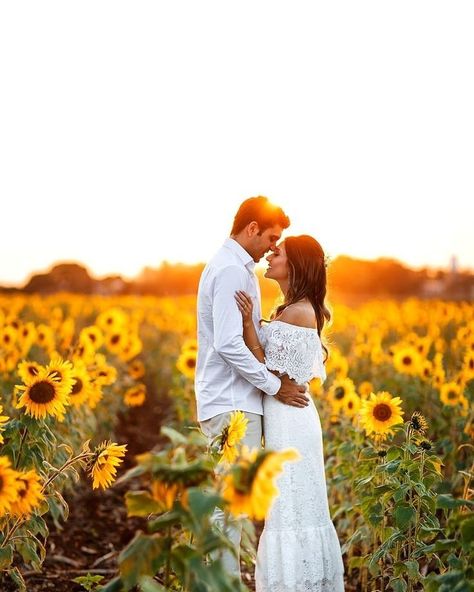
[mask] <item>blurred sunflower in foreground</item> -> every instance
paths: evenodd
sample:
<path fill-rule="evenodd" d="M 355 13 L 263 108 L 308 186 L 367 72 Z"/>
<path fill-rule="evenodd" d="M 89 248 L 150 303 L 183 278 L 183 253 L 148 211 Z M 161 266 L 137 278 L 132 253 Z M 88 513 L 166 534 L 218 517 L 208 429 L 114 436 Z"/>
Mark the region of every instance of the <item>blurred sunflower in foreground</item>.
<path fill-rule="evenodd" d="M 222 456 L 219 462 L 224 462 L 233 463 L 238 455 L 237 446 L 245 436 L 247 428 L 248 420 L 242 411 L 236 411 L 231 414 L 230 420 L 228 425 L 224 427 L 218 438 L 219 452 Z"/>
<path fill-rule="evenodd" d="M 236 516 L 245 515 L 252 519 L 263 520 L 270 508 L 273 501 L 278 494 L 278 489 L 275 482 L 283 469 L 283 463 L 289 461 L 298 461 L 301 457 L 297 450 L 289 448 L 278 452 L 255 449 L 251 450 L 245 445 L 241 449 L 241 454 L 236 463 L 224 478 L 223 485 L 223 498 L 228 504 L 229 511 Z"/>

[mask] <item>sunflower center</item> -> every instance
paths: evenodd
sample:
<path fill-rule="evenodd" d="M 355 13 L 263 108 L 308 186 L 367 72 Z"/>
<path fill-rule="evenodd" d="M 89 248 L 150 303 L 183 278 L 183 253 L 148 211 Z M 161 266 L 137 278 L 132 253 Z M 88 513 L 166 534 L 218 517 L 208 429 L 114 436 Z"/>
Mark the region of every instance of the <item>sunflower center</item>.
<path fill-rule="evenodd" d="M 91 333 L 89 333 L 89 337 L 92 342 L 95 342 L 96 341 L 96 337 L 95 334 Z"/>
<path fill-rule="evenodd" d="M 380 421 L 384 421 L 388 420 L 391 416 L 392 415 L 392 411 L 389 405 L 382 403 L 380 403 L 374 407 L 373 414 L 376 419 Z"/>
<path fill-rule="evenodd" d="M 474 359 L 470 359 L 469 362 L 469 367 L 471 370 L 474 369 Z"/>
<path fill-rule="evenodd" d="M 186 362 L 187 367 L 191 369 L 194 369 L 196 365 L 196 362 L 194 358 L 189 358 Z"/>
<path fill-rule="evenodd" d="M 0 493 L 3 489 L 3 487 L 4 481 L 1 475 L 0 476 Z"/>
<path fill-rule="evenodd" d="M 31 400 L 35 403 L 41 404 L 45 404 L 51 402 L 55 397 L 55 391 L 54 386 L 44 380 L 33 385 L 30 390 L 29 396 Z"/>
<path fill-rule="evenodd" d="M 72 389 L 71 394 L 71 395 L 75 395 L 82 391 L 83 386 L 83 383 L 81 379 L 77 377 L 76 376 L 76 381 Z"/>
<path fill-rule="evenodd" d="M 457 398 L 457 394 L 456 391 L 452 391 L 452 390 L 448 392 L 448 398 L 451 399 L 455 399 Z"/>
<path fill-rule="evenodd" d="M 335 398 L 337 399 L 341 399 L 343 398 L 345 394 L 345 390 L 344 387 L 337 387 L 335 390 Z"/>
<path fill-rule="evenodd" d="M 412 360 L 410 356 L 404 356 L 402 360 L 402 363 L 405 365 L 410 365 L 412 362 Z"/>
<path fill-rule="evenodd" d="M 111 343 L 114 344 L 114 345 L 118 343 L 120 339 L 120 335 L 113 335 L 111 339 Z"/>
<path fill-rule="evenodd" d="M 348 405 L 349 409 L 352 409 L 353 407 L 353 402 L 351 401 L 349 401 Z"/>

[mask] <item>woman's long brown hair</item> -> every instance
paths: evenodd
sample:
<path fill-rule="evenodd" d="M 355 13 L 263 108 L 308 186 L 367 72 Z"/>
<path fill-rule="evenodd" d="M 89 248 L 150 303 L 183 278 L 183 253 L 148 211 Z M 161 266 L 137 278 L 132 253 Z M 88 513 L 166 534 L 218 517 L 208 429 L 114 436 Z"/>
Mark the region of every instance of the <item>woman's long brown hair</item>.
<path fill-rule="evenodd" d="M 288 292 L 284 302 L 276 308 L 272 318 L 276 317 L 288 306 L 305 298 L 309 300 L 315 312 L 316 317 L 318 334 L 321 340 L 321 333 L 326 321 L 330 321 L 332 315 L 325 304 L 327 285 L 325 258 L 324 252 L 319 242 L 309 235 L 301 235 L 285 237 L 284 243 L 288 262 L 289 273 Z M 322 343 L 326 361 L 328 357 L 328 348 Z"/>

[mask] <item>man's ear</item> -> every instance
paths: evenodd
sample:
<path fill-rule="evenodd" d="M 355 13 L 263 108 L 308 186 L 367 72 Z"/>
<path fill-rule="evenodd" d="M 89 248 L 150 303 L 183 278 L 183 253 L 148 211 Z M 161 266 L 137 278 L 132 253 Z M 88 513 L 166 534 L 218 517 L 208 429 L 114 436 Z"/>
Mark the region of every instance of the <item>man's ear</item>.
<path fill-rule="evenodd" d="M 259 224 L 255 221 L 251 221 L 247 226 L 247 233 L 249 237 L 250 237 L 254 236 L 260 232 Z"/>

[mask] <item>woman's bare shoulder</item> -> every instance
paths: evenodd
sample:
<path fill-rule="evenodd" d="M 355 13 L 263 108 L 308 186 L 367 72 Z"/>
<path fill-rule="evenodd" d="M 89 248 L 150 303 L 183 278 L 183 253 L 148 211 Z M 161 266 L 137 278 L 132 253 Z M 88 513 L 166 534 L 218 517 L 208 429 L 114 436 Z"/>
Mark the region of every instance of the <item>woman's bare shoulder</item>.
<path fill-rule="evenodd" d="M 290 305 L 284 309 L 282 313 L 275 319 L 286 323 L 309 328 L 316 328 L 316 319 L 314 309 L 310 303 L 301 301 Z"/>

